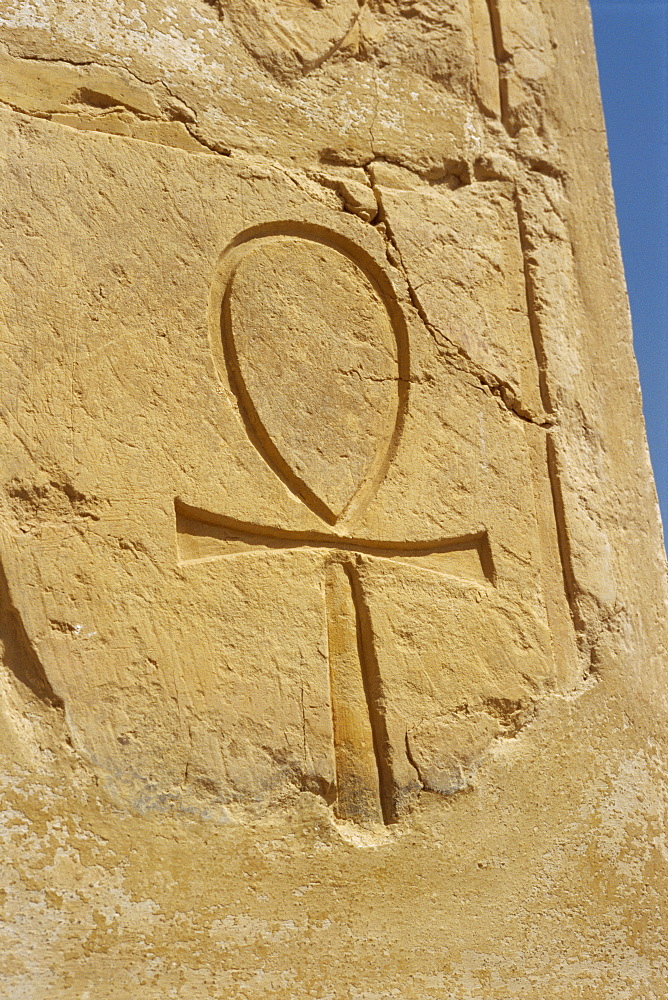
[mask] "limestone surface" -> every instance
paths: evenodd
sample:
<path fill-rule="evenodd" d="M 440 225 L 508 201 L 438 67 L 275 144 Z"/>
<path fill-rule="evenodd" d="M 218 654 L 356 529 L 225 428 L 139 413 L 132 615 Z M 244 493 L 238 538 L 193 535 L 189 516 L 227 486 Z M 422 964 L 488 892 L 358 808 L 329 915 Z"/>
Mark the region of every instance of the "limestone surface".
<path fill-rule="evenodd" d="M 0 8 L 2 304 L 0 554 L 1 995 L 9 1000 L 501 1000 L 661 1000 L 668 995 L 668 575 L 643 423 L 586 0 L 90 0 L 4 0 Z"/>

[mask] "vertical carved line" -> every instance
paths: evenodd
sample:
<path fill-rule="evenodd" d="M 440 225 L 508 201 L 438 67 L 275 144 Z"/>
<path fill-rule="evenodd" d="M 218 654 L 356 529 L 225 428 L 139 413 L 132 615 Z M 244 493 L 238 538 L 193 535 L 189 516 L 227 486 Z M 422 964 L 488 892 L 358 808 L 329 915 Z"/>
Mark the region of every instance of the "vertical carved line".
<path fill-rule="evenodd" d="M 546 436 L 547 464 L 553 499 L 558 542 L 560 554 L 565 590 L 569 606 L 573 617 L 574 627 L 581 637 L 585 634 L 586 624 L 582 616 L 577 600 L 578 592 L 569 535 L 567 527 L 564 499 L 556 447 L 554 431 L 549 431 Z"/>
<path fill-rule="evenodd" d="M 534 246 L 530 236 L 521 191 L 515 190 L 515 202 L 524 272 L 527 308 L 531 334 L 537 363 L 541 401 L 546 413 L 553 416 L 555 411 L 549 380 L 548 359 L 538 302 L 538 298 L 532 265 L 535 267 Z M 555 443 L 555 431 L 548 429 L 546 435 L 546 464 L 551 493 L 559 556 L 566 598 L 576 633 L 583 633 L 584 623 L 578 607 L 576 587 L 572 556 L 566 523 L 566 517 L 560 473 L 557 460 L 557 447 Z"/>
<path fill-rule="evenodd" d="M 501 119 L 501 98 L 499 68 L 488 0 L 469 0 L 477 80 L 477 92 L 478 100 L 485 112 L 493 114 Z"/>
<path fill-rule="evenodd" d="M 536 520 L 540 549 L 540 571 L 557 682 L 560 690 L 569 690 L 579 679 L 579 668 L 580 656 L 577 646 L 577 637 L 569 590 L 564 540 L 560 535 L 560 523 L 559 504 L 555 499 L 557 484 L 552 483 L 552 472 L 554 464 L 550 457 L 551 440 L 550 432 L 527 421 L 525 431 L 530 457 Z"/>
<path fill-rule="evenodd" d="M 359 648 L 359 629 L 350 584 L 350 567 L 344 562 L 332 560 L 327 567 L 325 580 L 328 636 L 330 684 L 333 725 L 337 793 L 335 811 L 339 818 L 364 823 L 379 823 L 383 821 L 378 771 Z"/>
<path fill-rule="evenodd" d="M 546 413 L 552 414 L 554 410 L 548 381 L 547 358 L 542 328 L 537 307 L 536 293 L 530 260 L 532 248 L 530 239 L 528 234 L 524 208 L 520 194 L 516 189 L 515 194 L 515 206 L 518 223 L 519 239 L 523 262 L 525 293 L 530 330 L 538 369 L 539 389 L 542 405 Z"/>
<path fill-rule="evenodd" d="M 368 612 L 360 599 L 361 588 L 355 567 L 350 560 L 334 558 L 327 564 L 325 582 L 331 700 L 333 724 L 337 793 L 335 809 L 337 817 L 365 824 L 389 822 L 393 819 L 386 750 L 387 737 L 381 705 L 378 667 L 369 634 Z"/>
<path fill-rule="evenodd" d="M 380 669 L 373 639 L 373 633 L 370 613 L 357 567 L 349 564 L 348 573 L 353 601 L 355 607 L 358 637 L 358 646 L 366 699 L 371 727 L 379 781 L 379 791 L 384 822 L 388 824 L 393 822 L 398 818 L 397 805 L 396 783 L 391 764 L 391 748 L 386 719 L 386 703 Z"/>
<path fill-rule="evenodd" d="M 510 55 L 505 49 L 503 42 L 503 34 L 499 0 L 486 0 L 491 29 L 493 47 L 497 66 L 500 112 L 502 122 L 508 130 L 508 97 L 506 81 L 502 68 L 508 61 Z"/>

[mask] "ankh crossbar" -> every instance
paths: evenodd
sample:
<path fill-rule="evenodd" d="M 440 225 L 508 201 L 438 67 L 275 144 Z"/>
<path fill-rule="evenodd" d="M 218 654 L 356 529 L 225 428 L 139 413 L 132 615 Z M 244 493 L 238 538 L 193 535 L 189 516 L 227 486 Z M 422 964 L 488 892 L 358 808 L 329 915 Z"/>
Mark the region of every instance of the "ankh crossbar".
<path fill-rule="evenodd" d="M 493 584 L 494 570 L 487 536 L 483 533 L 456 538 L 408 541 L 369 540 L 316 531 L 301 532 L 246 523 L 200 510 L 177 500 L 175 506 L 178 559 L 180 566 L 208 562 L 248 552 L 311 549 L 326 551 L 325 594 L 330 688 L 336 774 L 336 815 L 341 819 L 366 824 L 393 822 L 397 818 L 393 779 L 390 771 L 383 685 L 375 652 L 368 605 L 364 597 L 357 565 L 362 556 L 411 564 L 429 572 Z"/>

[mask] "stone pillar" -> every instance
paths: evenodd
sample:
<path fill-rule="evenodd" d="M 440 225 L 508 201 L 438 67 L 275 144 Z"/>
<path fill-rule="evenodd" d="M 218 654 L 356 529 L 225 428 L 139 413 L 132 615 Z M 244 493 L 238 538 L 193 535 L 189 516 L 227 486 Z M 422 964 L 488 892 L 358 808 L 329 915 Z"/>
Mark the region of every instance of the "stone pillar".
<path fill-rule="evenodd" d="M 668 957 L 666 831 L 668 681 L 666 561 L 646 445 L 611 189 L 588 6 L 585 0 L 98 0 L 5 0 L 0 15 L 0 116 L 2 127 L 2 480 L 0 484 L 1 621 L 0 726 L 4 859 L 3 977 L 9 997 L 25 1000 L 270 1000 L 550 1000 L 664 998 Z"/>

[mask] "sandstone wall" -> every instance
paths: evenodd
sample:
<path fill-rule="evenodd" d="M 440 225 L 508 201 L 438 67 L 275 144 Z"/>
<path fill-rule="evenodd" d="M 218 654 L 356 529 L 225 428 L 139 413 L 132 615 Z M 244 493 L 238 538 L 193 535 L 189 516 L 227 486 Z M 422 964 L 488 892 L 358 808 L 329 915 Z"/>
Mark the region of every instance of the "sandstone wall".
<path fill-rule="evenodd" d="M 611 188 L 588 5 L 582 0 L 90 0 L 5 0 L 0 8 L 0 117 L 2 121 L 2 403 L 0 728 L 4 857 L 1 994 L 13 1000 L 124 998 L 378 1000 L 657 1000 L 668 995 L 666 564 L 645 436 Z"/>

